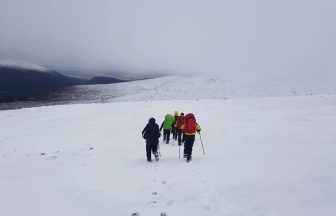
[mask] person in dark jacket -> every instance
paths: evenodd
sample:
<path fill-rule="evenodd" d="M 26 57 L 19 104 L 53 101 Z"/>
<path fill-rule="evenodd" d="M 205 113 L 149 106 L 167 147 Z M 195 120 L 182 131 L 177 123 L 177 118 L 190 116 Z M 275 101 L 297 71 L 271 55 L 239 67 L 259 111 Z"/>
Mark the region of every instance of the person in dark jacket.
<path fill-rule="evenodd" d="M 142 135 L 143 137 L 146 141 L 146 151 L 147 161 L 149 162 L 153 161 L 151 159 L 151 153 L 153 153 L 157 162 L 159 160 L 159 156 L 157 150 L 159 142 L 159 137 L 161 136 L 158 124 L 155 123 L 155 119 L 154 118 L 150 118 L 148 123 L 144 129 L 143 128 Z"/>

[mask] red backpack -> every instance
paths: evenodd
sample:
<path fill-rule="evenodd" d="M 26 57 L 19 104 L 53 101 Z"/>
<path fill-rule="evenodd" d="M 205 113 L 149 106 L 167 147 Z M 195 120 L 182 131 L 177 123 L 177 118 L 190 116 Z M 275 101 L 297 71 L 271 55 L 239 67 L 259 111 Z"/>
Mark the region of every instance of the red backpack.
<path fill-rule="evenodd" d="M 191 113 L 190 113 L 186 115 L 184 121 L 185 119 L 185 123 L 184 132 L 187 133 L 195 133 L 196 127 L 196 120 L 193 114 Z"/>
<path fill-rule="evenodd" d="M 177 128 L 178 126 L 179 130 L 184 123 L 184 116 L 179 116 L 177 124 Z"/>

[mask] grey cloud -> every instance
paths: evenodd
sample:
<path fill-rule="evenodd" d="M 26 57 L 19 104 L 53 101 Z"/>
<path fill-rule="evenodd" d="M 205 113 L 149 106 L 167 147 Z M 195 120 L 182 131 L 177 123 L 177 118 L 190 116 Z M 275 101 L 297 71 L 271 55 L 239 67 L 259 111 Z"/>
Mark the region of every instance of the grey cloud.
<path fill-rule="evenodd" d="M 45 65 L 58 65 L 72 67 L 107 69 L 120 68 L 137 71 L 156 70 L 169 71 L 177 73 L 198 73 L 221 74 L 228 76 L 244 76 L 249 77 L 288 74 L 322 74 L 329 75 L 335 72 L 336 32 L 335 28 L 336 14 L 336 2 L 329 0 L 257 0 L 253 1 L 245 0 L 235 1 L 211 0 L 207 1 L 191 0 L 172 0 L 168 1 L 148 0 L 141 1 L 123 0 L 118 1 L 110 0 L 54 0 L 0 0 L 0 57 L 25 60 Z"/>

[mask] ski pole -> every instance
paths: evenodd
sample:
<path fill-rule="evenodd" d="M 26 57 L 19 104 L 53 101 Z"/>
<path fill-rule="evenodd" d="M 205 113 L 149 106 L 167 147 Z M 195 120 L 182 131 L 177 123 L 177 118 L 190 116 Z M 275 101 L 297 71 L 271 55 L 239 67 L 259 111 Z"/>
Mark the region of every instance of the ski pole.
<path fill-rule="evenodd" d="M 179 160 L 180 158 L 180 144 L 179 146 Z"/>
<path fill-rule="evenodd" d="M 158 152 L 160 157 L 161 157 L 160 148 L 160 144 L 158 144 Z"/>
<path fill-rule="evenodd" d="M 204 147 L 203 144 L 201 134 L 199 131 L 199 135 L 202 147 L 204 155 L 205 155 Z"/>
<path fill-rule="evenodd" d="M 172 131 L 171 129 L 172 133 L 172 135 L 173 145 L 174 147 L 174 129 L 172 127 Z"/>

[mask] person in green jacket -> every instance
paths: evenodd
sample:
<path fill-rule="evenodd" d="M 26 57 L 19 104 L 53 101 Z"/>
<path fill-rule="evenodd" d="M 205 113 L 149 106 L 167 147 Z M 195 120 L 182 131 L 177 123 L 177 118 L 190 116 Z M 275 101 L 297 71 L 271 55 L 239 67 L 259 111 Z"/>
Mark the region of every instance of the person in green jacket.
<path fill-rule="evenodd" d="M 170 133 L 174 123 L 175 118 L 171 114 L 167 114 L 166 116 L 165 114 L 165 119 L 162 124 L 160 128 L 160 132 L 161 131 L 163 127 L 164 130 L 163 133 L 164 137 L 163 135 L 163 141 L 167 143 L 168 145 L 170 138 Z"/>

